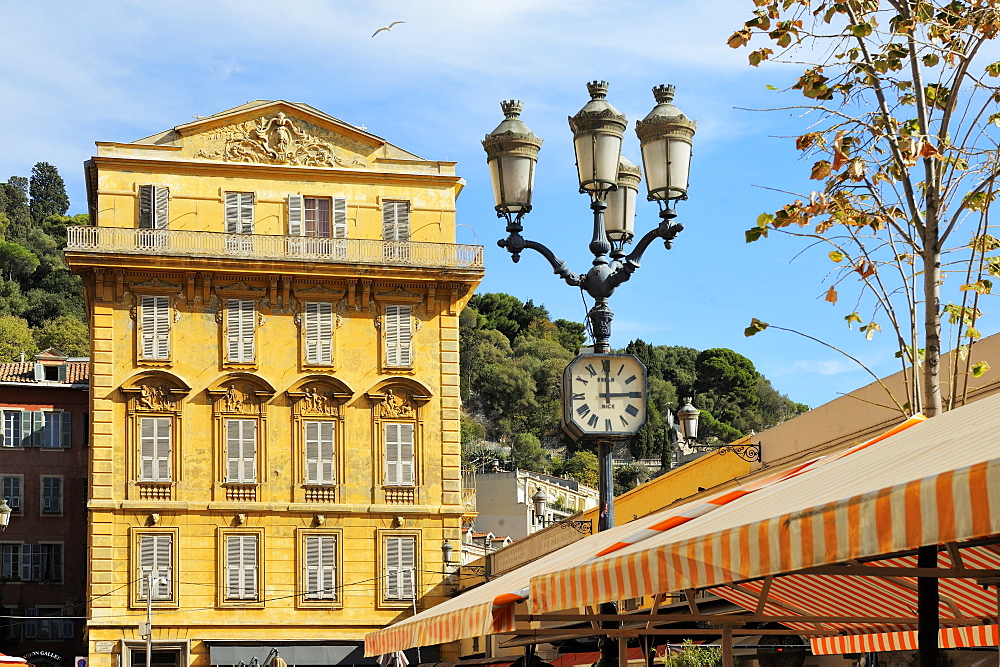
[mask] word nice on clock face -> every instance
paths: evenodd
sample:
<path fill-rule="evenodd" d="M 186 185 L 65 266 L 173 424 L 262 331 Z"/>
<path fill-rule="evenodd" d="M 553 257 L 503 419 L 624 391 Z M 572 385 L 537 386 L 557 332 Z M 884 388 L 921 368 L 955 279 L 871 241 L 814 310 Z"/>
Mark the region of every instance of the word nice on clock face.
<path fill-rule="evenodd" d="M 563 374 L 563 428 L 574 440 L 587 439 L 623 439 L 633 435 L 645 424 L 647 416 L 646 405 L 647 400 L 646 369 L 634 355 L 586 354 L 579 356 L 568 365 Z"/>

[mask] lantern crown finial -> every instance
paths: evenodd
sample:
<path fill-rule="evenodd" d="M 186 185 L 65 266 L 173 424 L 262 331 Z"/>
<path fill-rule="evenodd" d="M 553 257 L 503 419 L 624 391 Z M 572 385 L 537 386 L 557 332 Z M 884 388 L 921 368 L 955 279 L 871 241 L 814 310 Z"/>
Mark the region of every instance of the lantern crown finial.
<path fill-rule="evenodd" d="M 605 99 L 609 88 L 609 85 L 607 81 L 599 81 L 595 80 L 595 81 L 588 82 L 587 86 L 588 92 L 591 96 L 592 99 Z"/>
<path fill-rule="evenodd" d="M 676 89 L 674 85 L 664 85 L 655 86 L 652 90 L 655 99 L 658 104 L 668 104 L 673 102 Z"/>
<path fill-rule="evenodd" d="M 503 101 L 500 103 L 502 111 L 507 119 L 515 119 L 519 117 L 523 107 L 523 101 L 511 99 Z"/>

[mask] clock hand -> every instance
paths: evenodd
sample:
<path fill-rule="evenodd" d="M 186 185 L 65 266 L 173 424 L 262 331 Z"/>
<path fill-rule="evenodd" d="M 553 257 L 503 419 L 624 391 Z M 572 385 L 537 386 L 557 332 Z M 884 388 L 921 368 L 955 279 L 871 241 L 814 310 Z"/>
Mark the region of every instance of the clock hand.
<path fill-rule="evenodd" d="M 642 393 L 637 391 L 633 391 L 631 392 L 624 392 L 616 393 L 608 392 L 602 395 L 603 398 L 608 398 L 608 399 L 617 397 L 640 398 Z"/>
<path fill-rule="evenodd" d="M 598 395 L 599 398 L 604 398 L 605 404 L 609 401 L 611 396 L 610 391 L 610 363 L 606 358 L 602 363 L 605 375 L 604 392 L 602 395 L 599 388 Z"/>

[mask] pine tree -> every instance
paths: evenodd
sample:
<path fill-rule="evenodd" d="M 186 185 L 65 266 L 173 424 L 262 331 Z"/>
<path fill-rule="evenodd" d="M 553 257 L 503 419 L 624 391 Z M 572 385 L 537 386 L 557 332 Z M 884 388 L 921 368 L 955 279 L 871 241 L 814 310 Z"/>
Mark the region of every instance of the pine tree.
<path fill-rule="evenodd" d="M 5 233 L 6 240 L 21 245 L 25 243 L 32 225 L 28 196 L 29 179 L 18 176 L 11 176 L 7 182 L 0 184 L 0 189 L 4 190 L 4 212 L 9 222 Z"/>
<path fill-rule="evenodd" d="M 29 191 L 30 201 L 30 214 L 36 225 L 40 225 L 48 217 L 52 215 L 65 215 L 69 207 L 70 202 L 65 188 L 65 184 L 56 167 L 46 162 L 37 162 L 32 169 Z"/>

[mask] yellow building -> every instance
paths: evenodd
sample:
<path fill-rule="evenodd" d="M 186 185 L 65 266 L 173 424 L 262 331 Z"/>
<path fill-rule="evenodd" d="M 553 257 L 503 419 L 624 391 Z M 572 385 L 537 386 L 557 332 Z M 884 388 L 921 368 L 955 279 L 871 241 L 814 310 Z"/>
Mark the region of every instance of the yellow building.
<path fill-rule="evenodd" d="M 153 661 L 158 665 L 230 665 L 256 657 L 264 665 L 272 647 L 290 664 L 358 663 L 363 635 L 447 594 L 443 581 L 443 540 L 459 544 L 463 510 L 459 438 L 458 314 L 482 276 L 482 248 L 455 244 L 455 202 L 463 184 L 451 162 L 427 161 L 304 104 L 257 101 L 130 143 L 100 142 L 86 169 L 92 226 L 70 229 L 66 259 L 83 280 L 92 335 L 91 444 L 89 495 L 89 657 L 93 667 L 129 667 L 145 663 L 145 645 L 139 629 L 151 602 Z"/>

